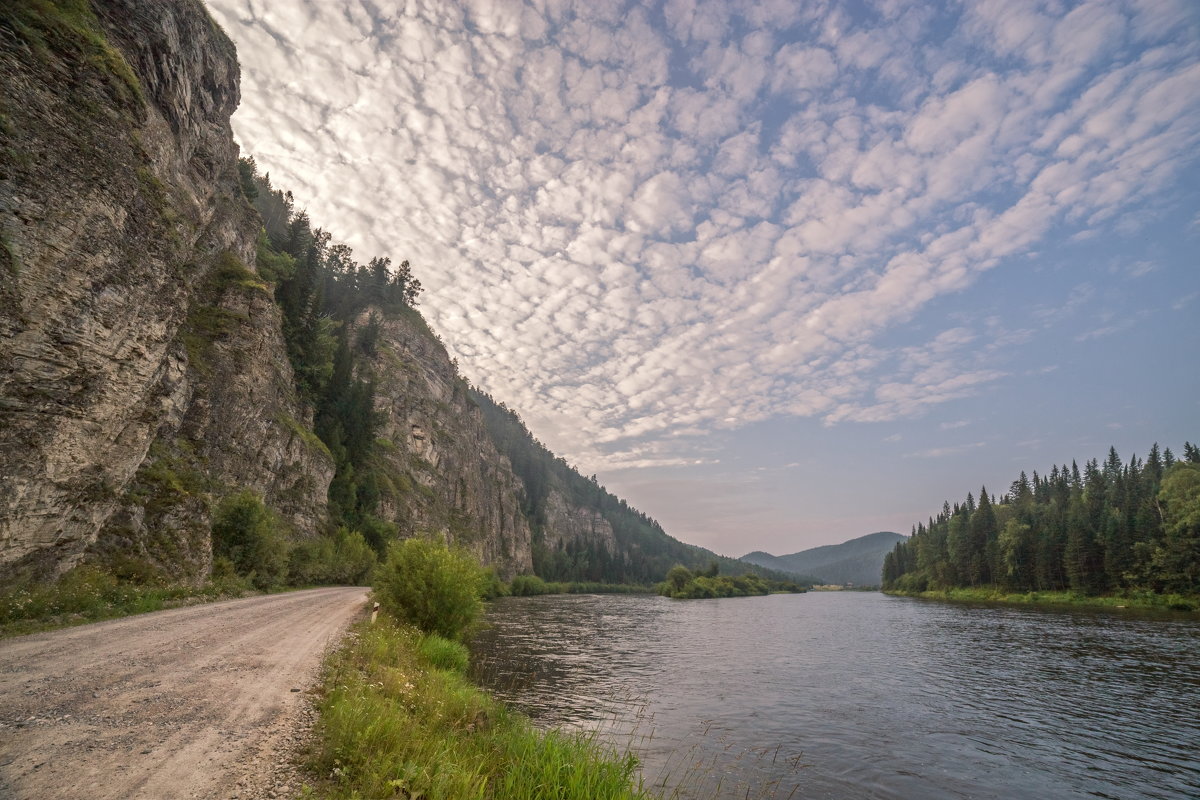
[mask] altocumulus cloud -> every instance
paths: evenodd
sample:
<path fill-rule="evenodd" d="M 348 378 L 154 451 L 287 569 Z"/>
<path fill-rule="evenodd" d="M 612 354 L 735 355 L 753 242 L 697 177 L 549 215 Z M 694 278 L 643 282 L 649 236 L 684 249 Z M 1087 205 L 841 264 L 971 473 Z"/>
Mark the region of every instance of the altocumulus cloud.
<path fill-rule="evenodd" d="M 472 381 L 521 410 L 541 437 L 575 460 L 602 468 L 692 463 L 709 457 L 702 434 L 780 415 L 813 416 L 831 423 L 896 419 L 981 390 L 1006 374 L 988 364 L 971 322 L 955 321 L 924 343 L 899 345 L 888 336 L 934 298 L 966 288 L 982 273 L 1031 253 L 1051 236 L 1092 236 L 1138 205 L 1180 190 L 1172 178 L 1200 145 L 1200 37 L 1190 0 L 1059 2 L 984 0 L 961 4 L 671 0 L 661 3 L 549 0 L 411 0 L 405 3 L 209 0 L 215 16 L 239 45 L 245 102 L 235 118 L 236 135 L 277 183 L 307 200 L 312 215 L 367 256 L 382 252 L 410 259 L 427 288 L 426 310 Z"/>

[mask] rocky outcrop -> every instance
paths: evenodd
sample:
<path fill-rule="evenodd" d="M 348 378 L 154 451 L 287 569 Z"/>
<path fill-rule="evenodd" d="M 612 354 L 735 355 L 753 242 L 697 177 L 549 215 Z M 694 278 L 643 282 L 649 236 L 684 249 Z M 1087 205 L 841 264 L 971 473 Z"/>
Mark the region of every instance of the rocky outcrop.
<path fill-rule="evenodd" d="M 619 547 L 611 523 L 596 509 L 572 505 L 560 491 L 553 489 L 548 494 L 544 505 L 541 532 L 545 546 L 552 550 L 569 549 L 573 547 L 588 547 L 599 545 L 613 555 L 617 554 Z"/>
<path fill-rule="evenodd" d="M 210 571 L 212 507 L 231 490 L 253 489 L 290 525 L 294 536 L 312 535 L 328 525 L 327 501 L 335 460 L 313 432 L 312 408 L 298 397 L 273 288 L 254 271 L 261 220 L 243 195 L 229 119 L 240 98 L 235 48 L 197 0 L 96 0 L 65 12 L 53 3 L 17 3 L 0 8 L 0 357 L 0 580 L 19 572 L 53 576 L 83 559 L 150 562 L 179 579 L 200 580 Z M 359 367 L 372 379 L 381 424 L 375 458 L 381 463 L 378 511 L 402 536 L 437 535 L 470 550 L 506 578 L 532 570 L 530 526 L 522 510 L 523 488 L 506 457 L 498 452 L 446 349 L 414 310 L 402 309 L 383 319 L 373 356 Z M 612 530 L 563 506 L 564 536 L 612 537 Z"/>
<path fill-rule="evenodd" d="M 521 486 L 507 458 L 498 452 L 485 427 L 480 410 L 469 397 L 466 386 L 439 340 L 430 332 L 419 315 L 410 310 L 386 317 L 376 308 L 362 312 L 356 324 L 361 326 L 374 313 L 380 321 L 380 332 L 370 366 L 375 385 L 375 406 L 381 417 L 381 456 L 391 477 L 391 486 L 381 487 L 380 514 L 397 525 L 401 536 L 436 534 L 475 553 L 483 563 L 494 565 L 503 579 L 532 571 L 531 533 L 520 506 Z"/>
<path fill-rule="evenodd" d="M 0 568 L 32 567 L 61 572 L 89 549 L 142 554 L 183 574 L 201 575 L 209 566 L 208 516 L 212 498 L 227 488 L 254 487 L 300 528 L 314 528 L 321 519 L 333 464 L 306 428 L 305 412 L 295 400 L 276 307 L 267 290 L 244 265 L 253 263 L 259 220 L 240 192 L 229 117 L 239 100 L 238 71 L 233 45 L 197 2 L 144 3 L 108 0 L 93 4 L 97 13 L 60 16 L 52 4 L 21 4 L 0 13 L 0 137 L 0 436 Z"/>

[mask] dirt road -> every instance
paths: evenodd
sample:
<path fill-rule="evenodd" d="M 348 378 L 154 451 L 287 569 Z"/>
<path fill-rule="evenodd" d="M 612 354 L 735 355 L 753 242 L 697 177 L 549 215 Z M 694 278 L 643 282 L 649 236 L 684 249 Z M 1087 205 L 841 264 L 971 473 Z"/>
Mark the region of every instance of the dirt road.
<path fill-rule="evenodd" d="M 328 588 L 189 607 L 0 641 L 0 798 L 19 800 L 83 799 L 260 798 L 293 791 L 279 765 L 293 748 L 308 709 L 300 691 L 314 682 L 320 657 L 362 607 L 366 589 Z"/>

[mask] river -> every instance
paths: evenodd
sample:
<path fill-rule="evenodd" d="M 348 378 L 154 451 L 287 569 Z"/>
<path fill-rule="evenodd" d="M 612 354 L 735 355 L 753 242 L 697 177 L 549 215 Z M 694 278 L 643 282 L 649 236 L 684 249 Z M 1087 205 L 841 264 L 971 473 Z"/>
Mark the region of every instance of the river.
<path fill-rule="evenodd" d="M 1182 615 L 1154 618 L 1111 612 L 955 605 L 874 593 L 816 593 L 680 602 L 652 596 L 555 596 L 501 599 L 489 605 L 488 627 L 473 643 L 475 679 L 542 725 L 589 730 L 634 750 L 642 761 L 645 780 L 666 796 L 682 798 L 883 798 L 903 800 L 1053 798 L 1200 798 L 1200 620 Z"/>

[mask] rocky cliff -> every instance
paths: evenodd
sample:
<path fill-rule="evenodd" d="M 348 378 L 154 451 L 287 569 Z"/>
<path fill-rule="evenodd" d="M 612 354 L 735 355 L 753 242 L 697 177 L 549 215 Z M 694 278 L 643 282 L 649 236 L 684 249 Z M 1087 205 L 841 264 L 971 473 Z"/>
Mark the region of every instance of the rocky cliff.
<path fill-rule="evenodd" d="M 398 526 L 401 537 L 433 532 L 475 553 L 483 563 L 495 565 L 504 579 L 532 571 L 530 527 L 521 509 L 522 487 L 507 458 L 498 452 L 485 427 L 480 410 L 469 397 L 467 387 L 442 345 L 411 308 L 389 316 L 375 307 L 363 311 L 356 323 L 361 326 L 374 314 L 381 328 L 369 369 L 375 388 L 375 407 L 381 418 L 381 455 L 391 484 L 382 488 L 380 515 Z"/>
<path fill-rule="evenodd" d="M 343 466 L 313 431 L 317 391 L 298 391 L 294 347 L 272 268 L 256 269 L 263 220 L 251 204 L 228 121 L 240 98 L 235 48 L 197 0 L 94 0 L 87 2 L 9 4 L 0 9 L 0 360 L 0 579 L 19 573 L 53 577 L 83 559 L 148 562 L 182 580 L 201 580 L 212 568 L 212 508 L 228 493 L 250 488 L 287 524 L 294 539 L 330 529 L 338 512 L 328 496 Z M 659 565 L 631 572 L 643 549 L 594 504 L 599 488 L 574 472 L 549 482 L 517 472 L 442 345 L 414 308 L 369 306 L 330 325 L 353 335 L 374 314 L 380 320 L 377 341 L 352 378 L 371 384 L 378 423 L 370 458 L 377 517 L 403 535 L 435 535 L 466 547 L 505 578 L 534 571 L 534 527 L 539 551 L 582 576 L 647 580 Z"/>
<path fill-rule="evenodd" d="M 26 3 L 0 12 L 0 137 L 0 254 L 0 468 L 0 564 L 56 573 L 76 562 L 89 548 L 144 556 L 180 575 L 200 576 L 209 567 L 208 517 L 211 498 L 227 487 L 253 487 L 303 529 L 321 519 L 332 466 L 304 428 L 269 289 L 250 271 L 260 222 L 241 194 L 229 118 L 240 97 L 235 49 L 198 2 L 142 3 L 106 0 L 90 9 Z"/>
<path fill-rule="evenodd" d="M 543 510 L 542 539 L 544 546 L 551 551 L 601 547 L 612 556 L 620 550 L 612 525 L 598 509 L 574 504 L 559 489 L 550 489 Z"/>
<path fill-rule="evenodd" d="M 82 5 L 29 4 L 0 11 L 0 137 L 0 454 L 0 573 L 59 574 L 82 559 L 147 561 L 180 579 L 201 580 L 212 566 L 211 517 L 216 500 L 235 490 L 252 489 L 288 524 L 294 537 L 312 536 L 329 525 L 327 501 L 336 461 L 313 431 L 313 408 L 299 398 L 273 285 L 254 271 L 261 219 L 244 195 L 229 119 L 240 98 L 235 48 L 197 1 L 100 0 Z M 385 318 L 377 351 L 362 369 L 376 389 L 382 483 L 379 514 L 402 535 L 437 535 L 468 548 L 505 577 L 532 570 L 530 528 L 521 508 L 522 488 L 507 459 L 498 453 L 444 348 L 415 311 L 407 309 Z"/>

